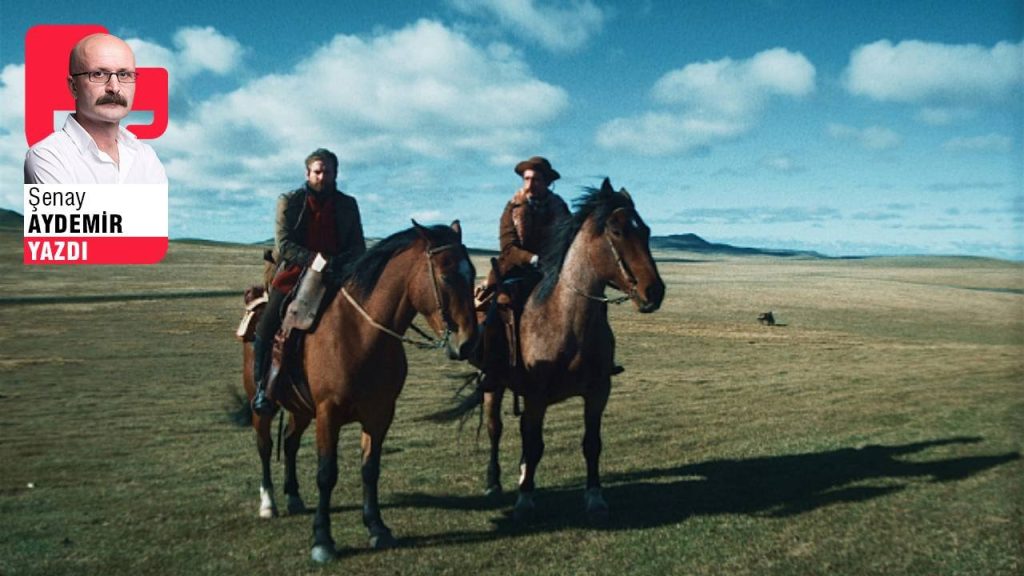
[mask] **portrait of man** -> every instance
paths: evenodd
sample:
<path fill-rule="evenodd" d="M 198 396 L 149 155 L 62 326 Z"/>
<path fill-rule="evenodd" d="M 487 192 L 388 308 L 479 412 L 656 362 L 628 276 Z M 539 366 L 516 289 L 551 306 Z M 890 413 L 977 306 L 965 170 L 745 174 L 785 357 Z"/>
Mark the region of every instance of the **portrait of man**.
<path fill-rule="evenodd" d="M 62 128 L 31 147 L 26 155 L 24 166 L 24 180 L 26 184 L 40 183 L 79 184 L 161 184 L 167 182 L 165 170 L 154 150 L 119 124 L 131 112 L 138 75 L 133 52 L 124 40 L 108 34 L 94 34 L 81 39 L 70 53 L 67 83 L 75 102 L 75 112 L 68 116 Z"/>

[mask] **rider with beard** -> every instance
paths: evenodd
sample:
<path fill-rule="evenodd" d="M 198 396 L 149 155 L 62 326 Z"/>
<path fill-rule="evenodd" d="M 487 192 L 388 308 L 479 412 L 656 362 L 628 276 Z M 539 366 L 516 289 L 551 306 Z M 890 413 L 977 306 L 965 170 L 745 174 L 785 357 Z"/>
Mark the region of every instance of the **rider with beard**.
<path fill-rule="evenodd" d="M 281 306 L 289 292 L 294 288 L 303 269 L 313 264 L 318 257 L 325 259 L 324 271 L 330 276 L 337 276 L 345 265 L 362 255 L 366 248 L 358 207 L 355 199 L 337 189 L 336 184 L 338 161 L 333 153 L 325 149 L 317 149 L 306 160 L 306 182 L 300 189 L 280 195 L 276 212 L 275 244 L 278 266 L 270 286 L 268 304 L 255 330 L 254 347 L 254 375 L 256 390 L 252 403 L 253 410 L 262 415 L 273 411 L 274 402 L 267 382 L 271 348 L 274 337 L 281 324 Z"/>

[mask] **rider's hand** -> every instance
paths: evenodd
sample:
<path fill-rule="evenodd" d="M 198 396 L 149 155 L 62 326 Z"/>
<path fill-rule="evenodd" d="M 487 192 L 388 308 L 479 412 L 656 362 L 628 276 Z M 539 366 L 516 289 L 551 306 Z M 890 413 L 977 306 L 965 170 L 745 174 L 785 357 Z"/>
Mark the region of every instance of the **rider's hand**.
<path fill-rule="evenodd" d="M 313 261 L 310 266 L 314 271 L 318 272 L 322 272 L 328 264 L 328 260 L 321 253 L 317 253 Z"/>

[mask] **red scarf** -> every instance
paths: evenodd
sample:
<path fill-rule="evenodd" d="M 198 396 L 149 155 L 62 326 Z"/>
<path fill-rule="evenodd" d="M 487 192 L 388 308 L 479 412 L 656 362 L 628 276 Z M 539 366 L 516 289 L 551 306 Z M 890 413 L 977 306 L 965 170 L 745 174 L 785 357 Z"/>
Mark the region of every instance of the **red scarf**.
<path fill-rule="evenodd" d="M 336 193 L 325 194 L 323 198 L 318 198 L 316 194 L 307 193 L 304 218 L 307 218 L 304 247 L 314 253 L 318 252 L 330 256 L 337 254 L 338 250 L 338 243 L 335 205 Z M 296 283 L 303 267 L 297 264 L 291 264 L 276 275 L 272 282 L 273 288 L 284 293 L 290 292 Z"/>
<path fill-rule="evenodd" d="M 327 255 L 333 255 L 337 253 L 337 234 L 335 203 L 336 194 L 329 193 L 318 199 L 316 194 L 307 194 L 307 214 L 309 221 L 306 230 L 305 247 L 311 251 L 323 253 Z"/>

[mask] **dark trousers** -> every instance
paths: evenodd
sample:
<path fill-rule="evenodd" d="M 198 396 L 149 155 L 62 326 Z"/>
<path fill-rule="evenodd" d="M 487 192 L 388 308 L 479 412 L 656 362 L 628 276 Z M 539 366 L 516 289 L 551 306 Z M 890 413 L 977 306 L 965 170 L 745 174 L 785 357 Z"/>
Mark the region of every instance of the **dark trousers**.
<path fill-rule="evenodd" d="M 287 294 L 271 287 L 269 291 L 268 302 L 258 323 L 254 335 L 253 347 L 254 355 L 254 379 L 258 390 L 262 391 L 265 389 L 274 338 L 281 325 L 282 320 L 281 307 Z"/>

